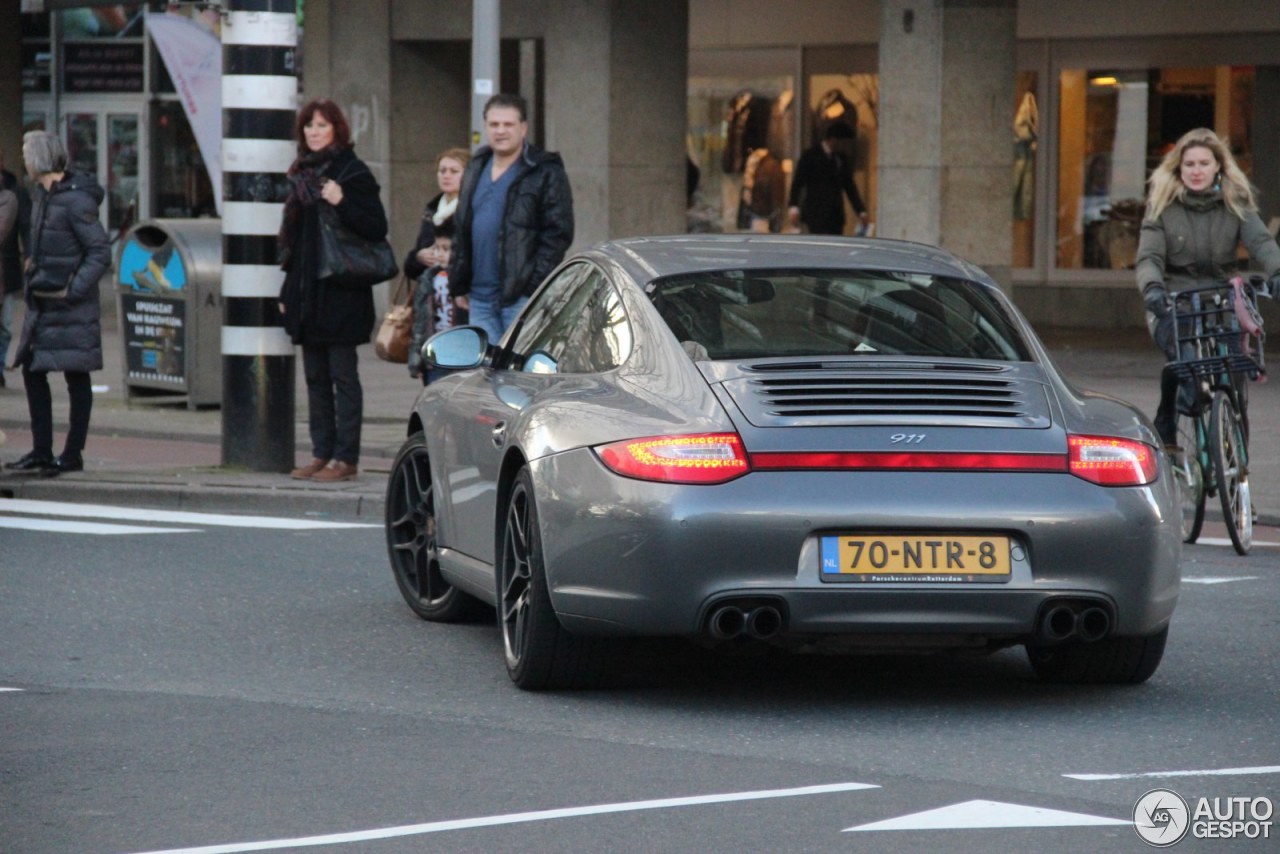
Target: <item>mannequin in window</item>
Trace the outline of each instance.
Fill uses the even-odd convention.
[[[854,138],[853,127],[837,121],[827,127],[822,140],[805,151],[799,159],[792,182],[788,213],[791,226],[798,227],[802,222],[809,233],[839,235],[844,231],[844,213],[842,193],[847,196],[855,212],[864,225],[869,221],[866,207],[852,179],[852,167],[848,156],[839,149],[839,141]]]

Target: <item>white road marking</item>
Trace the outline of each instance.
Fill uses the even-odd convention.
[[[467,819],[462,819],[310,837],[165,850],[149,854],[236,854],[240,852],[270,850],[367,841],[456,830],[605,814],[812,795],[880,788],[876,785],[860,783],[838,783],[787,789],[753,791],[606,804],[591,806],[544,810]]]
[[[1181,580],[1186,583],[1210,585],[1226,583],[1238,581],[1257,580],[1257,576],[1245,576],[1243,577],[1185,577]]]
[[[4,687],[0,687],[0,692],[22,692],[25,690],[20,688]]]
[[[1145,778],[1182,777],[1255,775],[1280,773],[1280,765],[1275,766],[1261,766],[1218,769],[1162,771],[1150,772],[1110,774],[1064,774],[1063,777],[1084,781],[1098,781]]]
[[[0,513],[17,513],[52,516],[69,516],[136,521],[292,530],[310,530],[344,528],[378,528],[380,524],[290,519],[277,517],[251,516],[143,509],[101,505],[38,501],[25,499],[0,499]]]
[[[4,528],[31,531],[97,535],[169,534],[174,533],[200,532],[199,529],[146,527],[88,522],[73,520],[62,520],[15,517],[0,517],[0,529]]]
[[[973,800],[949,806],[848,828],[843,832],[860,831],[967,829],[991,828],[1093,826],[1112,825],[1132,825],[1131,821],[1023,805],[982,800]]]
[[[1233,546],[1232,542],[1229,538],[1209,537],[1201,537],[1196,540],[1196,545]],[[1254,540],[1251,546],[1258,547],[1271,547],[1280,546],[1280,542]]]

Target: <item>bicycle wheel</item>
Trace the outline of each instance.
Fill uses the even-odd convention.
[[[1194,543],[1199,537],[1204,519],[1207,496],[1203,465],[1204,453],[1208,438],[1208,428],[1203,415],[1189,415],[1180,413],[1177,418],[1177,428],[1179,452],[1169,455],[1174,478],[1180,497],[1182,538],[1184,543]]]
[[[1252,509],[1248,478],[1247,446],[1245,438],[1243,421],[1233,396],[1225,390],[1219,388],[1214,394],[1212,406],[1210,440],[1211,454],[1226,528],[1235,550],[1241,555],[1247,554],[1252,544]]]

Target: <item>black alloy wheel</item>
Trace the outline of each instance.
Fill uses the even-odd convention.
[[[482,608],[477,600],[449,585],[440,572],[438,529],[428,453],[423,434],[419,431],[408,438],[397,454],[388,483],[385,505],[385,527],[389,559],[398,588],[409,607],[421,618],[435,622],[454,622],[475,617]]]
[[[520,689],[535,690],[589,687],[596,683],[603,669],[604,643],[601,639],[570,634],[560,623],[550,599],[532,478],[526,467],[519,472],[509,497],[501,539],[497,585],[498,617],[503,639],[505,659],[509,677]]]

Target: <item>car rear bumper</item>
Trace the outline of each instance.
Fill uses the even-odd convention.
[[[1009,640],[1031,637],[1048,603],[1064,598],[1108,608],[1113,634],[1148,635],[1167,625],[1178,599],[1180,545],[1175,504],[1164,477],[1148,487],[1107,490],[1066,474],[918,472],[757,472],[720,486],[686,486],[650,483],[618,477],[603,467],[590,451],[574,451],[541,460],[532,465],[552,602],[566,627],[582,633],[695,636],[706,633],[709,612],[723,602],[776,601],[786,635],[972,635]],[[830,583],[819,577],[819,538],[824,534],[866,532],[1005,533],[1014,545],[1013,576],[1001,583]]]

